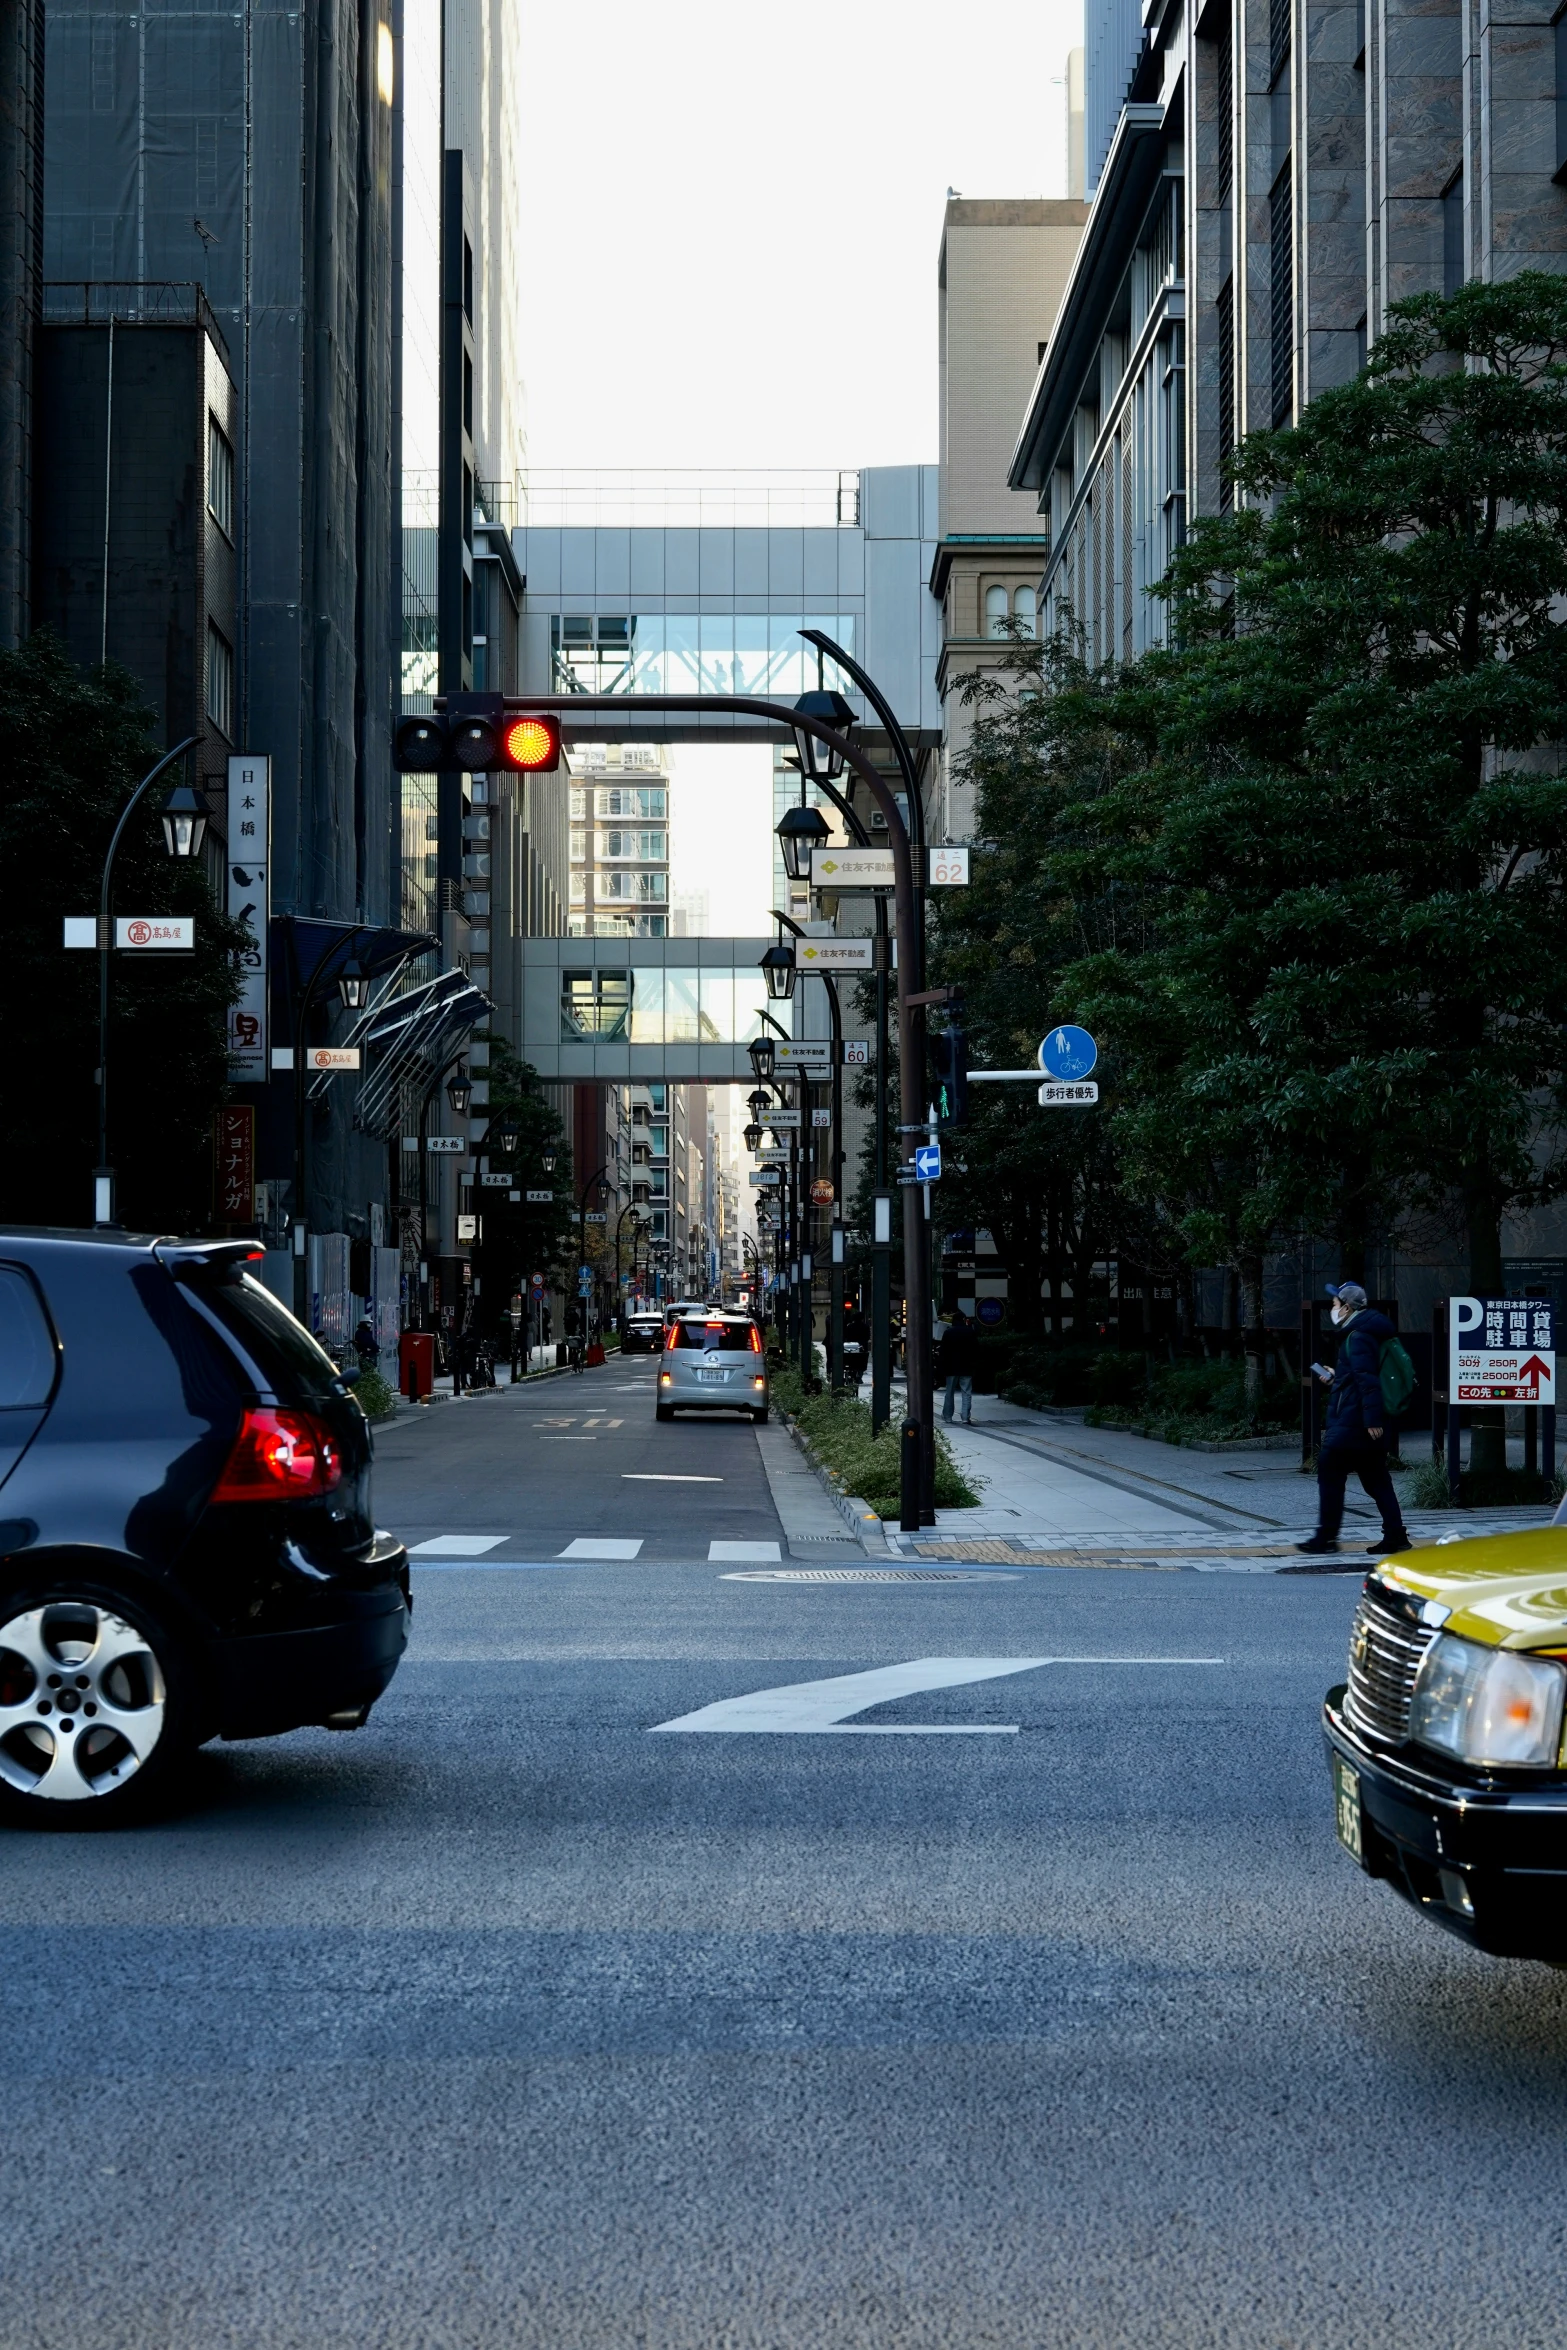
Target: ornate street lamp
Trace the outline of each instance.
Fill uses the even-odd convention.
[[[363,1010],[368,1003],[371,983],[369,975],[355,957],[350,957],[338,974],[337,985],[341,1003],[345,1009],[352,1011]]]
[[[776,941],[760,959],[760,967],[764,974],[769,997],[775,1000],[785,1000],[793,996],[798,977],[792,949]]]
[[[547,1175],[553,1174],[556,1167],[558,1155],[554,1148],[546,1148],[541,1154],[541,1163],[542,1171]]]
[[[803,774],[812,782],[836,782],[843,772],[844,762],[842,753],[824,743],[806,729],[795,728],[795,740]],[[842,694],[831,691],[816,691],[800,696],[793,705],[797,714],[814,718],[841,735],[847,735],[855,723],[853,711]]]
[[[456,1116],[461,1117],[467,1115],[471,1103],[473,1087],[472,1080],[467,1071],[460,1067],[454,1070],[447,1084],[446,1090],[451,1109]]]
[[[759,1123],[751,1122],[744,1130],[744,1138],[747,1149],[754,1152],[760,1147],[763,1129]]]
[[[786,810],[775,828],[786,873],[792,881],[809,883],[812,878],[812,850],[826,845],[830,837],[830,828],[818,808],[802,804]]]
[[[160,813],[167,854],[179,860],[188,862],[199,854],[211,812],[203,796],[187,784],[181,783],[172,790]]]
[[[766,1085],[772,1081],[776,1057],[776,1044],[772,1034],[763,1034],[752,1040],[747,1049],[754,1073],[759,1084]]]

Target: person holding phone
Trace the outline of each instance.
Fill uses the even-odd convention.
[[[1363,1286],[1354,1282],[1327,1285],[1333,1323],[1343,1336],[1335,1369],[1313,1363],[1310,1370],[1330,1387],[1323,1437],[1318,1456],[1318,1525],[1313,1534],[1295,1548],[1313,1558],[1337,1553],[1347,1480],[1353,1472],[1381,1513],[1382,1535],[1369,1554],[1380,1557],[1411,1548],[1388,1466],[1390,1422],[1381,1384],[1382,1347],[1396,1335],[1388,1319],[1370,1307]],[[1303,1565],[1285,1572],[1315,1571]]]

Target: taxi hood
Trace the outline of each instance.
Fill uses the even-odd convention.
[[[1374,1567],[1369,1581],[1447,1609],[1446,1630],[1486,1645],[1516,1649],[1567,1652],[1567,1526],[1553,1525],[1425,1548]]]

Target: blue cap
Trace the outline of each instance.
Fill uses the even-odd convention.
[[[1366,1291],[1362,1285],[1353,1281],[1347,1281],[1337,1285],[1325,1284],[1326,1294],[1340,1302],[1362,1308],[1368,1303]]]

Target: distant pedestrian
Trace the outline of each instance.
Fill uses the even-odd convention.
[[[1309,1556],[1337,1553],[1347,1479],[1353,1472],[1382,1515],[1381,1538],[1368,1548],[1375,1557],[1411,1548],[1387,1463],[1394,1415],[1383,1392],[1388,1379],[1407,1393],[1408,1359],[1389,1320],[1369,1306],[1364,1288],[1357,1283],[1328,1284],[1334,1326],[1343,1333],[1335,1370],[1312,1364],[1312,1373],[1331,1386],[1318,1462],[1318,1525],[1312,1536],[1295,1547]]]
[[[869,1355],[870,1325],[865,1315],[856,1306],[845,1315],[843,1333],[842,1376],[846,1386],[857,1389],[863,1377]]]
[[[366,1370],[378,1366],[379,1350],[374,1328],[367,1315],[361,1318],[354,1332],[352,1343],[362,1369]]]
[[[971,1424],[973,1379],[979,1360],[978,1332],[972,1320],[959,1307],[940,1343],[937,1358],[937,1376],[946,1381],[942,1417],[947,1422],[953,1421],[955,1401],[960,1401],[960,1417],[963,1424]]]

